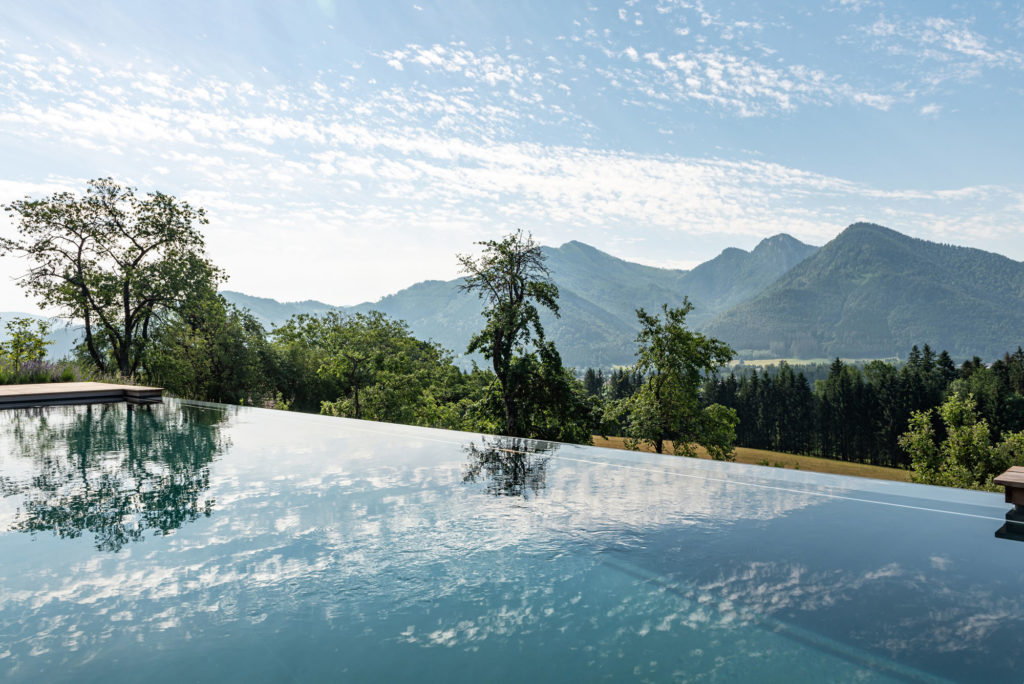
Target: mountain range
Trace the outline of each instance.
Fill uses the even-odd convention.
[[[766,238],[751,251],[731,248],[689,271],[657,268],[624,261],[577,241],[543,249],[552,278],[559,288],[561,317],[543,316],[546,332],[557,344],[567,365],[579,367],[625,365],[633,362],[637,327],[635,309],[657,310],[663,302],[677,306],[686,295],[695,306],[687,321],[691,326],[728,342],[745,358],[904,357],[914,343],[947,350],[957,358],[993,358],[1024,343],[1024,264],[994,253],[915,239],[876,224],[856,223],[819,249],[784,234]],[[376,310],[407,321],[414,333],[461,353],[472,333],[481,325],[479,300],[458,290],[462,280],[422,282],[373,302],[340,309],[349,312]],[[250,309],[270,326],[297,312],[326,310],[322,302],[281,303],[225,291],[227,299]]]
[[[995,253],[915,239],[874,224],[860,223],[850,226],[837,237],[784,274],[757,295],[723,313],[702,328],[709,334],[727,341],[737,349],[770,350],[768,356],[842,356],[862,358],[904,356],[913,344],[929,343],[934,349],[946,349],[957,359],[977,355],[989,360],[1024,344],[1024,264]]]
[[[710,322],[717,315],[757,294],[817,249],[784,234],[762,240],[751,252],[733,248],[689,271],[651,267],[616,258],[581,242],[573,241],[556,248],[543,247],[546,263],[559,290],[559,317],[542,311],[542,323],[548,336],[555,341],[566,364],[577,367],[626,365],[633,362],[637,326],[636,308],[656,310],[664,303],[678,306],[687,295],[696,306],[688,321],[697,328]],[[458,353],[464,351],[470,338],[481,326],[482,302],[474,295],[460,291],[461,279],[449,281],[425,281],[373,302],[338,309],[350,313],[376,310],[406,321],[416,336],[433,340]],[[249,309],[268,326],[279,324],[295,313],[324,311],[328,305],[321,302],[300,302],[287,304],[227,291],[222,293],[232,303]]]
[[[547,335],[556,342],[565,363],[576,368],[627,365],[634,361],[637,307],[656,312],[664,302],[677,307],[686,296],[695,305],[687,323],[734,346],[741,358],[868,358],[905,357],[911,346],[927,343],[962,359],[977,355],[989,360],[1024,343],[1024,264],[994,253],[915,239],[878,225],[857,222],[819,249],[783,234],[764,239],[751,251],[731,248],[689,271],[651,267],[622,260],[578,241],[542,248],[553,280],[559,289],[560,318],[545,312],[541,316]],[[471,335],[482,326],[482,303],[475,295],[459,291],[463,280],[424,281],[375,301],[339,308],[320,301],[283,302],[225,290],[226,300],[251,311],[268,329],[299,313],[321,313],[334,309],[349,313],[376,310],[406,321],[417,338],[432,339],[462,356]],[[76,329],[60,327],[52,356],[63,356]]]

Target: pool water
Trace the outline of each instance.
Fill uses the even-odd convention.
[[[1008,505],[992,494],[192,402],[170,400],[155,406],[103,405],[0,411],[0,678],[4,681],[532,681],[1020,681],[1024,662],[1024,543],[995,537]]]

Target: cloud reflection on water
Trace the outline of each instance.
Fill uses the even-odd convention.
[[[81,663],[84,648],[92,659],[132,642],[159,643],[170,652],[188,652],[190,640],[207,635],[239,634],[235,647],[257,659],[285,634],[302,633],[314,644],[341,633],[370,652],[387,644],[462,652],[501,651],[511,642],[564,651],[567,661],[608,666],[627,662],[652,678],[671,674],[663,653],[687,654],[695,672],[722,672],[759,660],[806,660],[808,647],[780,632],[780,625],[828,635],[828,623],[847,621],[845,660],[855,672],[872,671],[871,657],[910,657],[968,649],[980,655],[1002,638],[1006,610],[1020,616],[1021,600],[1002,583],[985,583],[962,572],[969,549],[946,549],[940,561],[923,533],[922,553],[893,560],[890,548],[904,531],[901,514],[892,512],[889,531],[864,516],[828,535],[836,503],[792,489],[744,489],[702,463],[668,459],[656,468],[622,468],[595,450],[585,452],[590,463],[580,464],[578,448],[472,440],[463,435],[330,419],[243,411],[219,422],[222,448],[202,466],[210,471],[203,496],[217,500],[211,516],[178,528],[175,536],[147,540],[112,554],[38,535],[34,556],[18,555],[24,535],[0,535],[0,552],[12,560],[0,568],[0,634],[19,634],[0,647],[0,671],[48,662]],[[896,596],[910,607],[888,620],[877,608]],[[859,562],[843,561],[842,546],[859,545]],[[808,529],[827,532],[800,544]]]

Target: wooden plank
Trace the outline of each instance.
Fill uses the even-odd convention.
[[[109,383],[87,382],[73,382],[71,383],[47,383],[0,386],[0,408],[8,408],[54,404],[91,403],[126,401],[145,403],[154,403],[162,400],[162,387],[132,386]]]
[[[1024,487],[1024,467],[1020,466],[1012,466],[1001,475],[994,479],[994,483],[997,485],[1016,488],[1020,487]]]

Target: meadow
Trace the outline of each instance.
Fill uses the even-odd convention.
[[[864,477],[875,479],[910,482],[911,471],[902,469],[814,457],[767,450],[743,447],[736,447],[736,462],[771,467],[778,467],[823,473]],[[596,435],[592,437],[594,446],[615,449],[626,449],[625,438],[613,436],[607,437]],[[710,458],[703,448],[698,447],[699,458]],[[654,452],[654,448],[649,445],[642,445],[640,451]],[[663,447],[666,454],[671,452],[671,446],[667,441]]]

